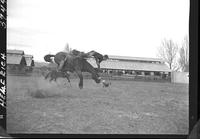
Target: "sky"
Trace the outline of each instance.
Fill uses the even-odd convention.
[[[24,50],[25,54],[30,54],[34,56],[34,60],[44,62],[43,55],[50,54],[55,54],[60,51],[63,51],[68,42],[70,48],[85,52],[93,50],[103,54],[124,56],[141,57],[147,57],[156,58],[157,54],[157,48],[160,46],[163,39],[171,39],[180,46],[184,38],[189,32],[189,0],[55,0],[8,0],[7,5],[7,49],[15,49]]]

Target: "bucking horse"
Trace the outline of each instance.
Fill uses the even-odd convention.
[[[54,59],[55,63],[59,66],[57,67],[60,71],[64,72],[68,71],[73,73],[74,71],[77,74],[80,80],[79,83],[79,88],[82,89],[83,87],[83,77],[82,72],[87,72],[91,73],[92,77],[92,78],[96,83],[100,83],[102,81],[100,76],[99,76],[97,72],[91,64],[87,61],[85,57],[77,56],[74,55],[70,53],[62,52],[58,52],[58,53],[54,55],[50,54],[48,54],[44,56],[44,60],[47,62],[51,62],[52,64],[52,57],[54,57]],[[63,68],[59,69],[61,65],[63,66],[61,67]]]

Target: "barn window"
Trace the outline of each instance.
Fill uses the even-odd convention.
[[[153,76],[154,76],[154,72],[150,72],[150,75]]]
[[[111,70],[108,71],[110,75],[111,74],[114,72]]]
[[[144,75],[150,75],[150,72],[144,72]]]
[[[135,71],[136,75],[142,75],[141,71]]]
[[[132,71],[130,70],[127,71],[128,74],[132,74]]]
[[[159,76],[162,74],[159,72],[154,72],[154,75]]]
[[[132,71],[132,74],[135,75],[136,74],[135,71]]]

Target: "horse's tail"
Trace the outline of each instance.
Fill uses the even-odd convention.
[[[44,56],[44,60],[47,62],[53,63],[52,59],[51,58],[51,57],[55,57],[55,55],[49,54],[48,54]]]

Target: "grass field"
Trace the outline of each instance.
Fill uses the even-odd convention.
[[[59,79],[57,84],[52,82],[52,84],[39,77],[7,76],[7,133],[43,133],[76,134],[147,134],[188,134],[189,122],[189,102],[188,85],[182,84],[161,83],[155,82],[118,81],[111,81],[112,85],[104,89],[101,84],[97,84],[92,80],[84,79],[84,87],[81,91],[78,87],[78,79],[72,79],[72,88],[68,83],[64,86],[64,79]]]

